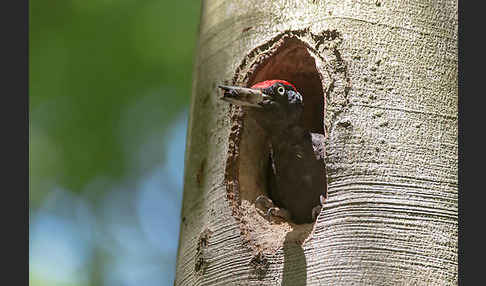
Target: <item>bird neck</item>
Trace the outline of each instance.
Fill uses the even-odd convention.
[[[276,147],[282,145],[293,145],[298,144],[307,139],[310,139],[310,134],[308,130],[297,124],[293,125],[290,125],[283,129],[278,130],[274,130],[270,134],[270,139],[272,146]]]

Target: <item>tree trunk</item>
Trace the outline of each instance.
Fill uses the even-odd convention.
[[[175,285],[456,285],[458,277],[457,250],[458,214],[457,159],[457,2],[452,0],[436,1],[235,1],[208,0],[203,3],[195,68],[185,164],[184,196]],[[265,139],[258,127],[239,107],[229,105],[219,99],[217,84],[250,85],[263,79],[279,78],[292,82],[303,95],[306,115],[303,122],[315,132],[325,133],[328,197],[315,224],[297,225],[289,221],[279,222],[266,219],[254,205],[255,196],[265,192]]]

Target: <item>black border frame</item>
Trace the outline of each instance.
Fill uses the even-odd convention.
[[[1,137],[2,147],[2,174],[1,178],[2,196],[0,214],[4,226],[1,234],[3,255],[4,264],[2,274],[2,281],[6,284],[25,285],[29,284],[29,151],[28,145],[29,139],[29,101],[28,97],[29,85],[29,68],[28,64],[29,56],[29,0],[17,0],[3,2],[0,19],[2,60],[1,95],[2,101],[0,115],[0,120],[3,132]]]

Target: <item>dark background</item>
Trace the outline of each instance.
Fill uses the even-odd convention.
[[[185,0],[170,1],[156,0],[30,0],[29,5],[29,272],[29,284],[33,286],[48,285],[173,285],[179,230],[186,129],[191,89],[192,68],[199,18],[200,2]]]

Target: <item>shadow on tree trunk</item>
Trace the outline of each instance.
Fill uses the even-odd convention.
[[[306,260],[302,246],[298,244],[294,241],[289,241],[289,237],[292,237],[292,232],[289,232],[286,237],[284,244],[284,266],[282,284],[284,286],[301,286],[306,285],[307,279],[307,267]]]

